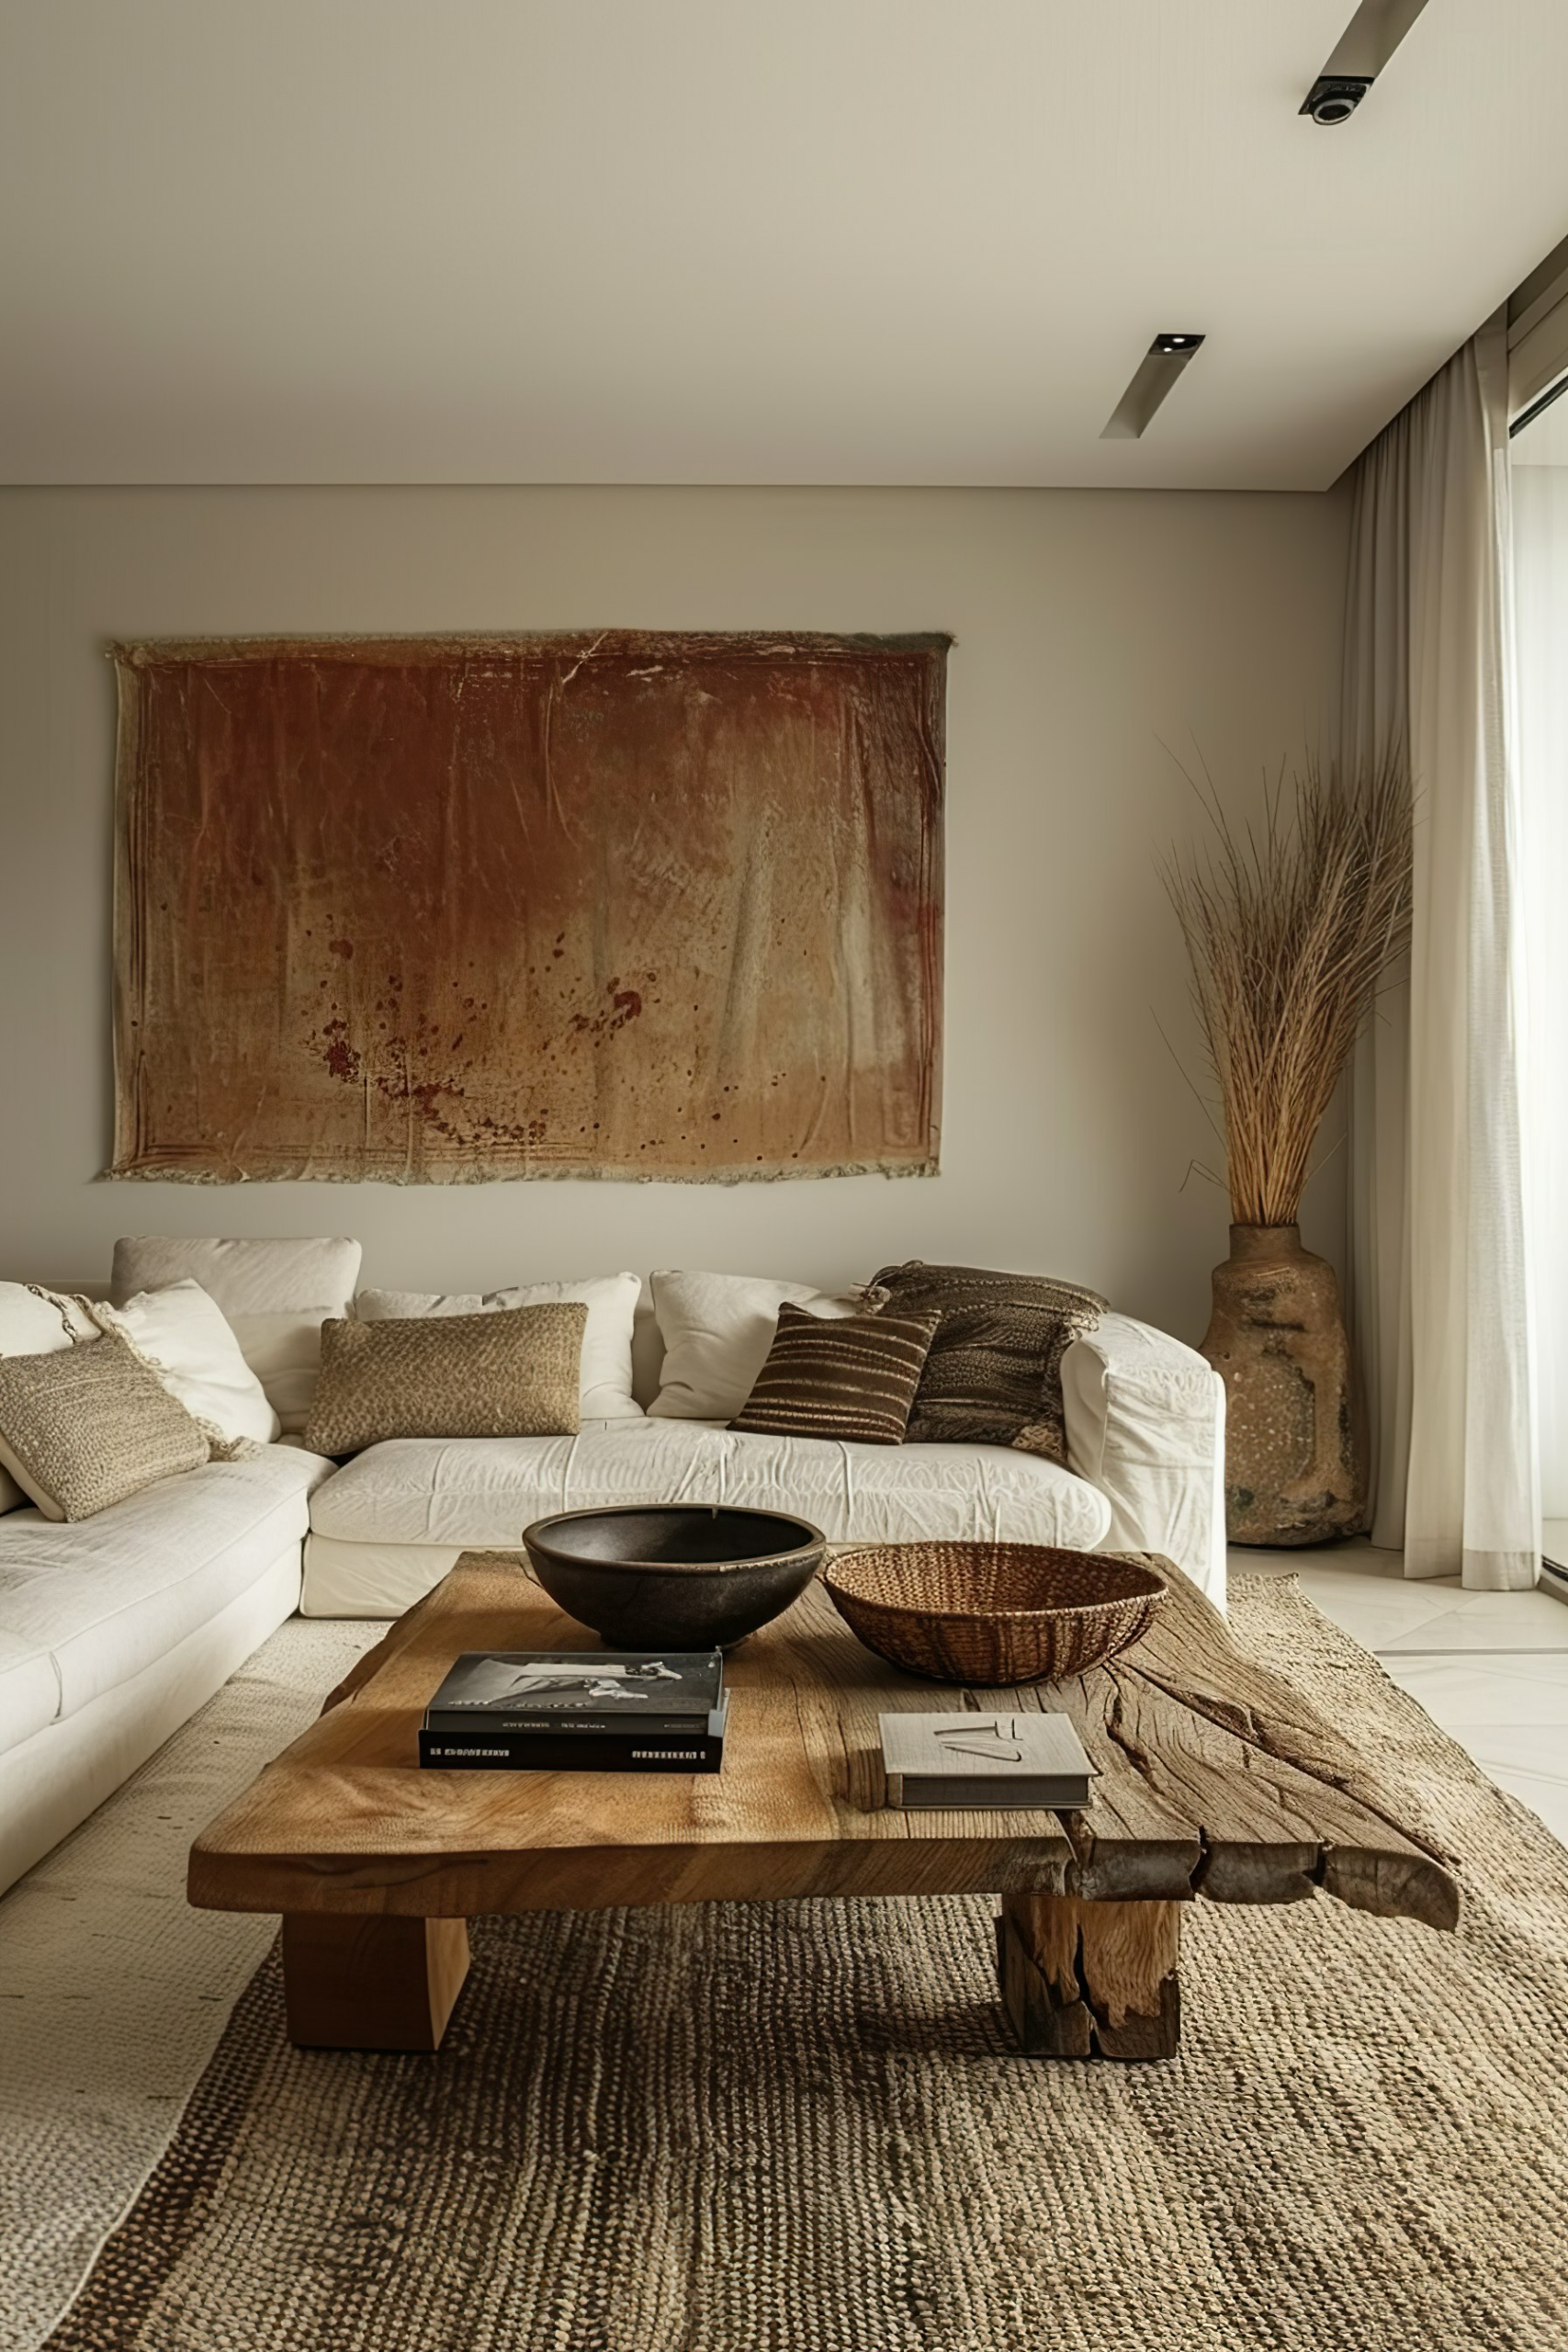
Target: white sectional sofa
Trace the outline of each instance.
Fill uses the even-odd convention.
[[[0,1517],[0,1888],[6,1887],[89,1814],[210,1696],[297,1608],[311,1491],[333,1473],[330,1462],[281,1443],[245,1462],[215,1463],[144,1490],[85,1522],[59,1524],[25,1507]]]
[[[299,1444],[321,1319],[349,1311],[360,1259],[355,1243],[156,1242],[120,1246],[115,1290],[195,1279],[219,1302],[286,1428],[280,1443],[166,1480],[73,1525],[0,1502],[0,1888],[11,1883],[133,1771],[289,1615],[387,1618],[412,1605],[467,1548],[516,1549],[524,1525],[555,1510],[671,1498],[795,1510],[838,1542],[969,1537],[1163,1552],[1224,1605],[1223,1386],[1201,1356],[1149,1327],[1113,1314],[1067,1351],[1063,1374],[1069,1466],[998,1445],[873,1445],[739,1433],[716,1421],[644,1413],[659,1390],[657,1353],[644,1349],[616,1419],[588,1419],[574,1437],[385,1442],[336,1466]]]

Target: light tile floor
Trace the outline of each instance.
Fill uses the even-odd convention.
[[[1297,1574],[1307,1595],[1343,1628],[1378,1656],[1386,1671],[1467,1749],[1490,1777],[1529,1805],[1561,1838],[1568,1842],[1568,1605],[1543,1590],[1509,1594],[1462,1590],[1457,1579],[1405,1581],[1399,1555],[1361,1541],[1321,1551],[1271,1552],[1235,1547],[1230,1553],[1230,1576]]]

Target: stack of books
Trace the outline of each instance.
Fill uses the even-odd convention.
[[[1081,1809],[1089,1804],[1095,1771],[1070,1720],[1065,1713],[1032,1712],[1007,1714],[885,1713],[879,1718],[889,1805],[924,1809],[1047,1808]]]
[[[721,1770],[728,1702],[718,1650],[704,1653],[595,1652],[470,1653],[459,1657],[433,1697],[419,1735],[420,1765],[438,1769],[710,1773]]]

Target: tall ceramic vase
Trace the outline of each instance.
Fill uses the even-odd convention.
[[[1328,1262],[1302,1248],[1298,1227],[1231,1226],[1231,1256],[1213,1272],[1213,1317],[1201,1351],[1225,1382],[1227,1409],[1225,1482],[1228,1537],[1235,1544],[1301,1546],[1332,1542],[1359,1532],[1365,1524],[1367,1496],[1365,1445],[1336,1275]]]

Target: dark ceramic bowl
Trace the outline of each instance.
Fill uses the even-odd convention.
[[[784,1611],[813,1578],[826,1553],[822,1532],[802,1519],[752,1510],[675,1505],[606,1508],[556,1515],[528,1526],[523,1540],[539,1584],[567,1613],[594,1630],[613,1647],[698,1650],[732,1645]]]

